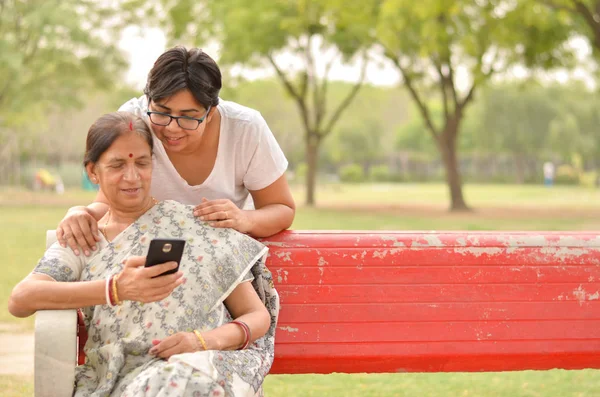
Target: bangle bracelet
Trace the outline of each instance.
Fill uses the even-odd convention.
[[[243,329],[245,336],[244,341],[240,348],[237,349],[239,350],[243,350],[247,348],[250,343],[251,337],[251,333],[250,329],[247,324],[242,321],[238,320],[235,320],[230,323],[236,324]]]
[[[200,332],[197,330],[195,330],[193,331],[200,343],[204,351],[208,350],[207,347],[206,343]]]
[[[110,306],[114,306],[114,305],[111,298],[111,293],[110,289],[111,283],[111,277],[109,274],[106,278],[105,290],[105,294],[106,304]]]
[[[117,286],[117,281],[120,275],[120,273],[112,277],[112,296],[114,299],[114,305],[121,305],[122,302],[120,301],[118,297]]]

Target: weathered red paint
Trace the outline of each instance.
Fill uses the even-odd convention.
[[[282,305],[276,337],[276,357],[271,373],[486,371],[563,368],[600,368],[600,235],[595,233],[535,232],[355,232],[284,232],[266,241],[270,248],[268,263],[280,295]]]
[[[275,361],[271,373],[498,371],[511,370],[563,368],[567,369],[600,368],[600,234],[572,232],[378,232],[288,231],[263,241],[271,248],[268,261],[282,304],[276,337]]]

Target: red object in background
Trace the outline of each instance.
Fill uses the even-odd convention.
[[[600,368],[600,236],[592,233],[548,232],[451,232],[443,233],[411,232],[353,232],[287,231],[263,241],[271,248],[267,264],[272,273],[282,304],[276,335],[275,359],[271,373],[406,372],[492,371],[563,368],[567,369]]]

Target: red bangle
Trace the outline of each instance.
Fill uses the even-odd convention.
[[[109,294],[110,304],[111,306],[115,306],[116,305],[114,301],[113,281],[114,276],[114,275],[110,277],[109,282]]]
[[[238,320],[235,320],[231,322],[231,323],[235,324],[241,327],[244,332],[245,336],[244,342],[243,345],[237,350],[243,350],[247,348],[250,343],[251,337],[251,332],[247,324],[243,322]]]

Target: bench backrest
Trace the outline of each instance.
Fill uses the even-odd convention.
[[[264,242],[271,248],[267,264],[273,274],[282,305],[276,337],[276,358],[271,373],[390,372],[419,371],[488,371],[563,368],[600,368],[600,235],[591,233],[449,232],[438,233],[400,232],[344,232],[293,231],[281,233]]]

